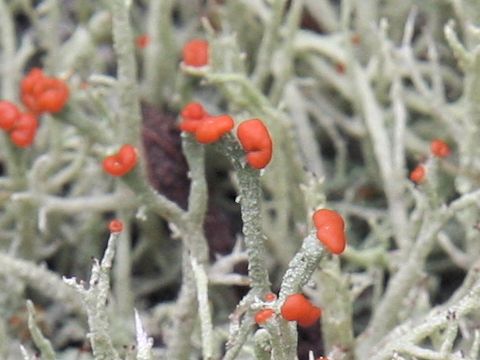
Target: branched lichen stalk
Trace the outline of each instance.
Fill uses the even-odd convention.
[[[189,165],[192,182],[190,187],[189,208],[187,212],[183,211],[179,206],[154,190],[146,181],[139,171],[124,178],[126,182],[136,193],[142,202],[177,228],[180,232],[184,246],[182,266],[182,286],[176,304],[171,335],[168,341],[168,358],[183,360],[189,358],[192,345],[190,339],[193,329],[193,325],[197,315],[196,286],[190,259],[191,254],[199,264],[206,264],[208,260],[208,248],[206,240],[203,234],[203,222],[205,214],[207,201],[207,188],[204,169],[204,151],[203,147],[189,138],[183,138],[183,148]]]
[[[353,317],[352,298],[350,294],[349,284],[346,277],[340,271],[338,261],[332,261],[325,264],[325,268],[323,268],[314,275],[318,288],[317,294],[323,311],[321,319],[323,340],[326,354],[336,348],[341,350],[344,354],[346,360],[352,360],[354,355]]]
[[[272,358],[276,360],[287,360],[296,359],[297,348],[296,325],[294,322],[290,323],[280,318],[267,324],[267,329],[271,336]]]
[[[253,316],[253,312],[250,306],[256,297],[254,293],[251,289],[243,298],[237,306],[230,318],[230,329],[229,338],[226,345],[227,350],[222,360],[235,360],[251,332],[255,323]],[[239,321],[242,314],[243,318]]]
[[[295,119],[294,124],[299,139],[302,139],[299,145],[302,152],[302,156],[305,160],[304,161],[310,171],[318,178],[324,177],[325,173],[322,158],[317,155],[321,153],[320,145],[316,138],[314,131],[311,125],[310,119],[301,94],[296,84],[290,83],[285,86],[282,85],[282,90],[285,94],[285,101],[289,109],[291,117]]]
[[[480,332],[478,329],[474,331],[474,338],[469,355],[469,358],[474,359],[479,357],[480,349]]]
[[[35,344],[40,351],[42,359],[47,360],[56,360],[56,355],[51,343],[48,339],[44,337],[36,322],[36,316],[34,307],[33,303],[29,300],[27,300],[28,320],[28,327],[33,340]]]
[[[137,66],[135,58],[133,35],[129,17],[129,1],[121,0],[111,0],[113,20],[113,38],[114,46],[117,57],[117,62],[118,90],[120,98],[120,108],[118,112],[119,122],[121,133],[121,138],[124,143],[129,143],[134,145],[138,144],[140,137],[141,118],[138,93],[137,78]]]
[[[194,224],[203,226],[207,205],[207,200],[208,193],[205,172],[205,150],[204,146],[195,141],[190,135],[183,135],[182,144],[183,150],[188,164],[190,180],[191,182],[188,203],[188,221]],[[206,242],[203,246],[207,247]]]
[[[271,337],[269,333],[264,329],[258,329],[255,333],[254,337],[255,347],[254,349],[255,353],[255,358],[258,360],[271,360],[271,348],[270,343]]]
[[[391,150],[391,144],[385,124],[385,118],[369,84],[365,72],[361,69],[359,64],[352,64],[353,68],[354,79],[359,97],[361,108],[364,114],[366,126],[373,143],[373,148],[383,182],[385,187],[385,191],[389,206],[390,220],[394,229],[397,245],[403,250],[407,249],[411,246],[408,231],[406,209],[403,198],[403,186],[399,178],[402,174],[398,174],[398,170],[392,166],[393,158]]]
[[[394,352],[410,344],[414,344],[424,339],[439,329],[446,328],[451,318],[451,314],[455,314],[455,318],[461,318],[479,309],[480,305],[478,298],[480,295],[480,282],[476,281],[470,292],[463,297],[459,299],[457,303],[453,304],[446,309],[439,310],[438,308],[434,308],[424,317],[417,322],[418,326],[414,326],[410,321],[394,329],[388,337],[390,341],[385,344],[380,344],[372,354],[371,359],[378,360],[390,359]]]
[[[36,209],[31,204],[25,203],[17,203],[15,210],[20,217],[16,224],[17,226],[17,235],[19,236],[21,247],[21,252],[24,257],[30,259],[34,257],[35,249],[37,247],[37,243],[35,241],[37,234],[36,230],[37,228],[37,216]]]
[[[131,316],[131,310],[133,306],[132,275],[131,237],[130,236],[130,225],[128,221],[122,221],[124,224],[124,229],[118,239],[116,259],[113,271],[114,283],[114,293],[117,303],[117,310],[119,316],[125,319],[129,319]],[[124,216],[120,216],[121,221],[122,220],[128,219],[128,215],[124,212]]]
[[[12,101],[17,101],[16,77],[17,71],[16,65],[17,63],[15,56],[15,39],[16,35],[15,30],[14,23],[9,5],[4,0],[0,0],[0,32],[1,58],[1,99]],[[3,158],[7,168],[7,173],[14,178],[20,184],[24,178],[25,171],[21,167],[18,153],[17,153],[5,134],[0,134],[0,143],[2,147]]]
[[[425,259],[434,243],[436,234],[440,229],[445,217],[440,218],[436,215],[429,213],[425,217],[417,240],[411,250],[408,258],[406,262],[402,263],[399,270],[390,281],[386,291],[376,308],[369,325],[362,335],[357,340],[357,354],[365,354],[370,351],[372,346],[378,341],[390,330],[396,325],[397,320],[397,311],[400,307],[404,297],[421,274]]]
[[[0,253],[0,275],[5,276],[12,276],[24,282],[37,291],[65,305],[69,308],[77,312],[81,313],[81,304],[77,293],[63,282],[60,276],[55,273],[26,260],[16,259],[6,254]]]
[[[88,335],[92,348],[96,360],[120,360],[119,354],[114,347],[109,332],[109,327],[107,308],[107,300],[110,290],[110,272],[115,251],[115,243],[118,239],[120,233],[111,233],[104,255],[100,263],[96,258],[94,261],[91,277],[89,283],[89,288],[85,289],[83,285],[77,283],[75,278],[67,279],[63,279],[67,284],[76,289],[82,300],[87,313],[89,329]]]
[[[460,118],[462,124],[461,141],[458,142],[459,150],[462,154],[460,159],[461,166],[467,169],[473,167],[478,170],[478,159],[480,152],[477,145],[477,141],[480,135],[480,86],[480,54],[476,48],[471,52],[472,56],[472,62],[465,75],[464,88],[464,101],[465,115]],[[470,184],[462,188],[458,187],[461,192],[467,191],[473,188],[474,184]]]
[[[263,36],[257,56],[256,67],[254,71],[253,77],[255,85],[261,90],[269,74],[269,70],[271,65],[271,56],[275,46],[276,40],[278,36],[278,32],[283,16],[285,6],[287,2],[286,0],[274,0],[273,7],[270,17],[264,31]]]
[[[168,358],[183,360],[189,357],[191,346],[190,338],[193,330],[193,323],[198,312],[196,298],[198,294],[198,304],[203,307],[201,315],[202,329],[202,337],[205,344],[211,343],[211,323],[209,309],[205,307],[204,298],[208,296],[208,287],[197,278],[192,267],[192,260],[202,271],[208,260],[208,246],[203,231],[203,225],[207,204],[207,188],[204,165],[204,150],[203,146],[195,142],[189,136],[184,136],[182,144],[189,167],[191,178],[190,194],[188,204],[188,211],[179,213],[179,218],[175,217],[173,221],[180,231],[184,245],[182,267],[182,286],[176,303],[176,307],[174,312],[173,327],[168,344]],[[201,288],[202,292],[197,294],[196,288],[203,284]],[[206,356],[211,356],[212,352],[204,349]]]
[[[67,123],[77,128],[80,133],[85,136],[86,139],[95,143],[102,144],[107,143],[108,138],[106,137],[104,132],[106,128],[102,128],[98,122],[93,121],[78,107],[73,104],[69,106],[62,112],[62,116],[58,119],[63,123]]]
[[[301,292],[302,286],[306,284],[317,267],[320,260],[324,252],[323,248],[320,244],[318,239],[314,235],[310,235],[304,239],[301,249],[299,250],[291,261],[283,279],[279,295],[280,300],[285,298],[285,297],[294,293]]]
[[[52,33],[51,29],[60,29],[61,19],[60,0],[52,0],[47,3],[42,4],[46,6],[47,11],[45,19],[41,19],[36,26],[40,26],[40,35],[39,39],[44,47],[47,49],[45,62],[45,66],[48,71],[55,73],[57,69],[58,59],[61,55],[60,52],[60,32],[56,31]]]
[[[196,308],[197,302],[195,281],[190,261],[190,254],[184,248],[182,258],[182,279],[180,292],[176,301],[175,309],[172,315],[173,323],[167,342],[167,354],[166,359],[189,360],[192,346],[191,341],[191,337],[196,319],[198,314]]]
[[[261,218],[260,211],[261,191],[258,171],[247,168],[238,171],[239,189],[240,202],[242,210],[242,218],[243,224],[242,231],[244,236],[247,249],[247,253],[249,260],[249,275],[252,281],[252,287],[260,292],[268,291],[270,285],[267,268],[264,260],[266,257],[266,251],[264,243],[264,236],[261,227]]]
[[[168,100],[172,93],[175,80],[176,67],[177,63],[173,31],[172,14],[173,0],[152,0],[149,5],[147,24],[147,33],[151,38],[151,42],[146,50],[144,63],[145,71],[145,89],[149,101],[154,104],[161,105]]]
[[[177,225],[182,224],[184,220],[185,212],[175,203],[156,191],[147,181],[140,170],[137,170],[123,178],[125,182],[135,193],[139,201],[163,218],[172,223]]]
[[[417,240],[410,250],[409,255],[406,262],[402,263],[398,271],[392,278],[380,302],[376,308],[369,325],[363,333],[357,339],[356,354],[365,354],[372,350],[372,347],[389,331],[396,325],[397,319],[397,311],[400,307],[404,297],[419,278],[424,267],[425,261],[433,246],[438,232],[446,221],[455,214],[459,210],[479,201],[480,195],[480,189],[474,192],[466,194],[451,203],[448,208],[444,208],[440,209],[435,212],[426,212],[424,216]]]
[[[265,248],[263,230],[262,232],[261,212],[260,208],[261,202],[261,194],[260,175],[258,170],[253,169],[243,162],[243,152],[238,144],[232,137],[229,137],[222,142],[222,149],[225,151],[232,161],[238,177],[239,195],[243,225],[242,230],[244,237],[247,250],[249,276],[252,282],[252,289],[259,295],[269,291],[270,285],[268,270],[265,263],[267,253]]]
[[[153,338],[148,337],[147,333],[145,331],[139,315],[135,309],[135,326],[136,330],[137,350],[137,356],[136,360],[153,360],[152,350],[153,342]]]
[[[204,267],[198,263],[194,257],[191,257],[191,263],[193,272],[195,279],[197,291],[198,308],[201,326],[202,342],[202,352],[204,360],[213,360],[213,333],[212,316],[209,305],[208,294],[208,278]]]
[[[2,313],[2,320],[0,320],[0,354],[3,358],[7,358],[8,354],[8,348],[10,343],[9,338],[7,334],[7,325],[8,321],[4,315]]]
[[[283,46],[280,51],[281,52],[280,56],[281,60],[278,61],[277,68],[274,68],[274,73],[275,79],[272,88],[270,97],[272,104],[277,104],[281,100],[286,83],[292,79],[292,74],[294,67],[295,56],[293,42],[297,31],[299,27],[303,8],[303,0],[294,0],[286,16],[285,33],[286,31],[285,37],[282,42]]]
[[[278,210],[275,217],[273,231],[269,234],[275,255],[285,266],[294,251],[287,239],[295,238],[295,234],[291,229],[289,222],[293,216],[297,221],[304,218],[302,212],[304,208],[299,191],[298,184],[302,183],[304,172],[302,168],[301,153],[298,142],[296,141],[292,122],[283,112],[278,110],[254,85],[245,75],[234,73],[219,73],[209,72],[205,73],[199,73],[212,83],[220,85],[231,104],[243,109],[265,121],[274,142],[274,156],[262,182],[267,186],[272,195],[272,201]]]
[[[318,23],[321,23],[324,28],[330,32],[334,32],[339,26],[337,12],[334,4],[327,0],[305,0],[306,10],[316,19]]]
[[[34,356],[35,355],[30,355],[23,345],[20,345],[20,349],[23,359],[24,360],[36,360]]]
[[[39,205],[44,207],[44,210],[48,212],[60,212],[64,214],[75,214],[86,210],[96,212],[102,212],[115,210],[132,209],[137,205],[135,199],[132,195],[123,191],[119,191],[114,193],[106,195],[101,195],[67,198],[54,196],[44,195],[37,198],[32,198],[33,201],[38,202]]]
[[[5,0],[0,0],[0,31],[1,47],[2,51],[1,56],[2,69],[1,84],[1,98],[6,100],[15,101],[17,97],[17,92],[15,86],[15,76],[16,72],[15,65],[15,34],[14,25],[11,12],[9,7],[5,2]]]

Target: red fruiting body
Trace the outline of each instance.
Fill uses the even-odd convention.
[[[38,125],[37,118],[33,115],[24,113],[19,116],[14,124],[13,128],[11,129],[10,136],[11,141],[17,146],[23,148],[30,146],[34,141]]]
[[[263,309],[258,311],[255,315],[255,322],[259,325],[263,324],[271,318],[274,313],[274,310],[272,309],[266,308],[268,309]]]
[[[30,146],[33,142],[37,131],[38,123],[37,119],[34,115],[20,112],[16,105],[8,101],[0,101],[0,128],[1,128],[9,133],[10,139],[16,146],[23,148]]]
[[[341,254],[344,250],[346,246],[346,239],[344,230],[345,226],[344,221],[341,215],[335,211],[327,209],[319,209],[313,215],[313,221],[317,231],[316,236],[327,249],[334,254]]]
[[[180,124],[180,130],[194,134],[198,142],[204,144],[209,144],[217,141],[225,134],[233,129],[234,125],[233,119],[229,115],[210,116],[205,110],[202,105],[196,102],[191,102],[184,107],[181,112],[181,116],[183,120]]]
[[[142,49],[146,48],[149,45],[150,41],[150,36],[147,34],[141,34],[136,37],[135,41],[137,48]]]
[[[200,67],[204,66],[208,64],[209,50],[209,45],[207,41],[199,39],[193,39],[186,43],[183,49],[183,62],[188,66],[196,67]]]
[[[450,147],[442,140],[440,139],[436,139],[431,142],[430,148],[433,155],[437,157],[442,158],[448,157],[451,153]]]
[[[195,132],[195,135],[198,142],[204,144],[209,144],[217,141],[224,135],[233,129],[234,125],[234,121],[230,116],[226,115],[222,115],[218,116],[210,116],[203,119],[198,126]]]
[[[37,104],[39,108],[40,112],[45,112],[56,113],[62,110],[69,96],[69,92],[68,88],[64,82],[58,79],[48,78],[36,90],[39,92],[37,100]]]
[[[296,293],[291,295],[286,298],[284,303],[281,308],[281,314],[284,319],[288,321],[296,321],[306,312],[304,311],[309,311],[311,305],[308,299],[307,300],[303,294]]]
[[[56,113],[60,112],[64,107],[69,97],[69,89],[64,81],[56,78],[46,76],[41,69],[33,68],[21,82],[21,99],[25,106],[34,114],[38,115],[45,112]]]
[[[321,314],[321,309],[311,304],[311,302],[302,294],[292,294],[286,298],[284,303],[281,309],[281,314],[284,319],[288,321],[297,321],[300,326],[307,327],[312,325],[320,318]]]
[[[310,309],[309,310],[304,312],[298,319],[298,324],[303,327],[308,327],[313,325],[320,317],[322,313],[321,309],[315,306],[311,305]]]
[[[269,292],[271,293],[268,293],[264,296],[264,300],[268,302],[272,302],[276,300],[277,298],[277,296],[273,293]]]
[[[22,80],[20,85],[21,89],[21,93],[32,93],[34,88],[37,83],[42,81],[42,80],[45,76],[41,68],[33,68]]]
[[[113,233],[118,233],[122,231],[123,229],[123,222],[117,219],[112,219],[114,220],[111,220],[108,226],[110,232]]]
[[[123,176],[131,171],[135,166],[137,162],[137,157],[138,157],[136,148],[131,145],[127,144],[121,147],[119,151],[115,154],[107,157],[103,160],[103,167],[104,171],[111,175],[116,177]]]
[[[418,165],[410,174],[410,180],[418,184],[424,181],[426,173],[425,167],[422,165]]]
[[[203,119],[208,116],[208,114],[200,103],[195,102],[191,102],[184,107],[181,112],[181,116],[183,120],[180,124],[180,130],[191,133],[195,133],[198,127]]]
[[[13,128],[15,123],[20,116],[20,112],[16,105],[8,101],[0,101],[0,128],[4,130],[9,131]]]
[[[239,140],[246,154],[247,163],[252,167],[256,169],[261,169],[267,166],[272,157],[272,150],[273,144],[268,130],[261,120],[257,119],[251,119],[241,123],[238,127],[237,134]]]

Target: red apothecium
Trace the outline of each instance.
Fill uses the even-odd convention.
[[[272,157],[272,152],[273,144],[268,130],[262,121],[258,119],[252,119],[242,122],[238,127],[237,132],[237,136],[246,154],[247,163],[252,167],[256,169],[261,169],[267,166]]]
[[[46,112],[53,113],[59,113],[64,107],[69,98],[69,88],[63,80],[45,75],[42,69],[38,68],[34,68],[25,76],[21,82],[21,100],[31,113],[38,115]]]
[[[124,144],[117,153],[106,157],[103,161],[103,167],[104,171],[111,175],[116,177],[123,176],[130,172],[135,166],[137,162],[138,157],[136,148],[133,146],[128,144]]]
[[[209,52],[209,45],[207,41],[200,39],[193,39],[186,43],[183,48],[183,61],[185,65],[195,67],[200,67],[204,66],[208,64]]]
[[[313,215],[313,221],[317,231],[316,236],[324,246],[331,252],[338,255],[342,253],[346,247],[345,226],[342,216],[336,211],[328,209],[319,209]]]

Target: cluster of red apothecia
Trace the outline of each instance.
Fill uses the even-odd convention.
[[[181,112],[181,118],[180,129],[195,136],[197,141],[204,144],[216,142],[224,135],[232,130],[234,126],[234,120],[228,115],[213,116],[207,113],[203,106],[196,102],[191,102],[185,106]],[[260,119],[251,119],[241,123],[237,129],[237,137],[245,152],[247,162],[252,168],[262,169],[270,162],[272,155],[272,141],[267,128]],[[343,218],[335,211],[327,209],[320,209],[315,212],[312,219],[315,226],[318,240],[333,254],[340,254],[344,251],[346,244]],[[287,296],[282,305],[280,312],[282,317],[288,321],[295,321],[301,326],[305,327],[312,326],[321,316],[321,309],[315,306],[302,294],[297,293]],[[187,66],[206,66],[208,58],[208,43],[201,41],[192,41],[183,48],[184,62]],[[267,306],[255,313],[256,324],[263,325],[276,314],[273,306]],[[273,304],[277,298],[275,294],[269,292],[265,297],[265,301]]]
[[[321,309],[315,306],[302,294],[298,293],[287,296],[281,307],[280,312],[282,318],[288,321],[296,321],[301,327],[308,327],[313,325],[320,317],[322,312]],[[267,307],[255,313],[255,320],[258,325],[263,325],[274,316],[275,312],[273,308]],[[276,295],[272,293],[268,293],[265,297],[265,301],[274,303],[276,300]]]
[[[20,86],[20,95],[25,111],[23,111],[15,104],[9,101],[4,100],[0,101],[0,128],[7,132],[13,144],[19,147],[24,148],[29,147],[34,141],[38,125],[38,117],[44,113],[58,113],[63,109],[69,97],[69,88],[63,80],[45,75],[42,69],[38,68],[33,68],[22,80]]]
[[[435,157],[440,158],[444,158],[448,157],[451,153],[451,149],[446,142],[440,139],[435,139],[430,143],[430,148],[431,154]],[[423,164],[419,164],[412,170],[409,177],[411,181],[417,184],[424,182],[427,172],[425,167]]]
[[[185,132],[193,134],[198,142],[204,144],[208,144],[216,142],[223,136],[232,130],[234,126],[234,120],[228,115],[213,116],[207,113],[203,106],[196,102],[191,102],[185,106],[181,112],[182,121],[180,124],[180,129]],[[251,119],[243,122],[237,127],[237,136],[246,154],[246,162],[253,168],[258,169],[262,169],[267,166],[272,157],[272,152],[273,144],[268,130],[261,120],[257,119]]]
[[[346,246],[345,227],[344,221],[342,217],[338,212],[328,209],[320,209],[314,212],[312,218],[316,231],[317,238],[323,245],[328,250],[332,253],[338,255],[344,252]],[[320,317],[322,313],[321,309],[313,305],[303,294],[296,293],[286,297],[281,307],[280,312],[282,318],[288,321],[295,321],[301,326],[305,327],[312,326]],[[268,293],[264,299],[267,303],[266,306],[255,314],[255,320],[258,325],[263,325],[275,315],[273,304],[277,299],[276,295],[272,293]]]
[[[216,142],[224,135],[231,131],[234,126],[234,120],[228,115],[223,115],[215,116],[208,114],[202,105],[196,102],[191,102],[185,106],[181,112],[182,121],[180,124],[180,129],[185,132],[193,134],[198,142],[204,144],[208,144]],[[252,168],[259,169],[266,167],[271,160],[273,144],[267,128],[263,122],[259,119],[251,119],[243,122],[238,126],[237,133],[238,139],[246,154],[246,161]],[[199,39],[195,39],[188,42],[183,49],[183,62],[186,66],[195,67],[202,67],[208,65],[209,51],[208,41]]]
[[[232,129],[234,125],[233,120],[228,116],[206,117],[203,107],[193,105],[183,112],[187,118],[191,120],[188,132],[196,132],[198,141],[205,144],[215,142],[224,134]],[[102,165],[104,171],[110,175],[116,177],[121,177],[131,172],[135,167],[138,161],[138,150],[132,145],[124,143],[116,153],[104,158]],[[183,51],[183,63],[187,66],[199,67],[207,65],[208,61],[208,42],[198,39],[194,39],[185,44]],[[150,38],[148,34],[141,34],[136,39],[136,46],[141,49],[146,48],[150,42]],[[118,219],[114,219],[109,224],[109,229],[111,233],[117,233],[122,231],[124,225]],[[199,126],[201,122],[202,126]]]
[[[228,115],[211,116],[199,102],[190,102],[181,111],[182,120],[179,126],[182,131],[193,135],[199,143],[206,144],[214,143],[234,128],[234,120]],[[237,127],[237,137],[245,152],[247,162],[252,168],[261,169],[268,165],[272,156],[272,141],[268,130],[262,121],[258,119],[251,119],[243,122]],[[340,254],[344,251],[346,244],[343,219],[337,212],[327,209],[320,209],[315,212],[312,219],[317,231],[316,235],[320,242],[333,254]],[[301,326],[307,327],[313,325],[321,316],[322,310],[315,306],[302,294],[297,293],[288,296],[283,303],[280,313],[283,318],[288,321],[295,321]],[[135,161],[130,161],[136,153],[134,148],[129,145],[124,145],[117,154],[111,156],[104,161],[104,170],[114,176],[122,176],[135,166]],[[183,62],[186,66],[200,67],[208,65],[209,50],[208,42],[198,39],[193,39],[183,47]],[[272,307],[266,307],[255,314],[256,324],[263,325],[276,314]],[[144,34],[137,38],[137,46],[142,49],[148,44],[149,38]],[[263,300],[273,304],[277,298],[275,294],[269,292]],[[327,358],[319,357],[323,360]],[[126,157],[129,161],[124,160]]]
[[[125,144],[120,148],[118,152],[112,155],[106,157],[103,161],[103,168],[105,172],[112,176],[116,177],[120,177],[125,175],[131,171],[136,165],[138,158],[137,149],[133,146],[129,144]]]
[[[227,115],[214,117],[208,116],[201,105],[191,105],[183,111],[184,117],[188,123],[184,131],[196,133],[198,141],[205,144],[217,141],[220,137],[231,130],[234,126],[233,119]],[[103,168],[105,172],[114,177],[120,177],[126,175],[135,168],[138,160],[138,151],[133,145],[125,144],[114,154],[106,157],[103,161]],[[207,65],[208,61],[208,41],[197,39],[193,39],[185,44],[183,51],[183,63],[187,66],[199,67]],[[141,34],[136,39],[136,45],[140,48],[145,48],[150,42],[150,38],[148,34]]]
[[[234,128],[234,120],[228,115],[220,115],[214,116],[208,113],[199,102],[190,102],[181,111],[181,122],[179,126],[182,131],[193,135],[198,142],[204,144],[210,144],[219,140]],[[252,168],[261,169],[267,166],[272,156],[272,141],[267,128],[260,119],[251,119],[243,122],[237,127],[237,137],[246,154],[246,161]],[[316,235],[319,241],[333,254],[341,254],[347,245],[344,230],[344,219],[335,211],[327,209],[320,209],[314,213],[312,219],[316,229]],[[295,321],[301,326],[305,327],[312,326],[320,317],[322,312],[320,308],[315,306],[302,294],[297,293],[287,296],[280,310],[281,317],[288,321]],[[188,42],[183,49],[183,64],[192,67],[202,67],[208,65],[209,51],[208,42],[199,39],[195,39]],[[124,157],[130,159],[132,154],[137,153],[128,145],[124,145],[118,153],[108,158],[108,163],[104,162],[104,169],[114,176],[121,176],[132,169],[135,164],[131,161],[124,161]],[[264,300],[272,305],[257,311],[255,315],[255,320],[258,325],[263,325],[275,315],[273,304],[277,299],[276,295],[272,293],[265,294]],[[142,34],[137,39],[137,47],[142,48],[147,46],[150,40],[147,34]],[[320,356],[317,360],[328,360],[328,358]]]
[[[185,106],[181,112],[182,121],[179,126],[182,131],[193,134],[198,142],[205,144],[216,142],[224,135],[232,130],[234,126],[234,120],[228,115],[213,116],[207,113],[203,106],[196,102],[191,102]],[[237,137],[246,154],[246,161],[252,168],[261,169],[268,165],[272,157],[272,141],[268,130],[260,119],[251,119],[243,122],[237,127]],[[317,231],[317,237],[324,246],[333,254],[340,254],[344,251],[346,243],[343,218],[335,211],[327,209],[320,209],[313,214],[313,221]],[[208,65],[208,43],[203,40],[195,39],[186,44],[183,50],[183,60],[186,65],[196,67]],[[261,316],[271,315],[270,311],[264,311]]]

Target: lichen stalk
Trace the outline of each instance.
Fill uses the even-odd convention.
[[[213,331],[212,318],[208,298],[208,280],[206,272],[203,266],[198,263],[195,258],[191,257],[191,263],[193,272],[195,279],[197,291],[197,297],[200,321],[201,325],[202,343],[202,349],[203,359],[208,360],[212,360],[214,351],[213,348]]]
[[[261,212],[260,208],[261,196],[261,191],[259,171],[250,167],[243,162],[243,152],[237,142],[233,138],[229,137],[222,142],[222,149],[231,159],[238,178],[239,194],[243,225],[242,230],[247,251],[249,276],[251,279],[251,286],[255,293],[259,295],[268,292],[270,287],[270,282],[267,267],[263,260],[266,252],[261,222]]]
[[[151,37],[151,42],[147,48],[144,59],[145,77],[145,91],[148,101],[154,104],[161,106],[170,100],[171,94],[173,90],[171,85],[175,83],[176,49],[174,39],[172,16],[171,17],[174,3],[172,0],[155,0],[150,2],[149,7],[147,23],[147,35]]]
[[[114,46],[117,57],[117,65],[118,91],[120,98],[120,110],[118,113],[120,132],[123,143],[130,143],[134,145],[139,144],[141,120],[137,80],[137,66],[134,53],[132,28],[129,17],[129,2],[122,0],[111,0],[113,23],[113,34]]]
[[[20,281],[24,282],[36,290],[45,295],[50,297],[54,300],[66,304],[68,308],[81,314],[81,304],[75,291],[63,283],[62,279],[58,274],[41,267],[30,261],[18,259],[4,253],[0,253],[0,274],[6,276],[11,274]]]
[[[355,346],[353,330],[353,311],[351,295],[348,286],[348,279],[340,272],[339,261],[323,262],[322,269],[314,273],[312,279],[317,283],[318,290],[313,293],[318,296],[319,304],[322,304],[322,312],[321,323],[325,352],[327,354],[337,349],[343,353],[345,360],[354,358],[354,350]]]
[[[42,358],[46,360],[55,360],[57,357],[50,341],[44,337],[36,322],[36,316],[34,306],[32,302],[29,300],[27,301],[28,321],[28,326],[30,333],[32,336],[33,340],[40,351]]]
[[[131,310],[133,307],[132,275],[131,237],[130,236],[131,230],[129,221],[124,221],[130,217],[125,213],[120,218],[125,227],[118,238],[116,257],[117,261],[116,261],[113,268],[113,275],[114,283],[113,290],[117,305],[116,309],[123,318],[128,319],[131,317]]]
[[[318,239],[314,235],[310,235],[304,239],[301,249],[299,250],[291,261],[283,279],[279,295],[279,299],[284,299],[290,294],[301,292],[302,287],[306,284],[317,267],[321,258],[324,253],[323,247],[320,244]]]
[[[197,311],[196,307],[197,303],[195,278],[194,277],[190,261],[190,253],[184,248],[182,259],[182,286],[178,295],[172,321],[172,327],[167,339],[167,359],[172,359],[185,360],[189,359],[192,350],[191,337],[196,319]]]
[[[0,22],[2,57],[1,56],[2,66],[2,74],[1,95],[3,99],[14,101],[17,99],[17,94],[15,88],[15,84],[16,80],[15,75],[15,32],[12,14],[9,7],[4,0],[0,0]]]
[[[109,332],[109,324],[106,306],[110,287],[110,280],[109,278],[115,250],[115,243],[118,239],[120,233],[112,233],[109,238],[107,247],[100,263],[96,258],[94,261],[88,289],[86,289],[73,278],[64,280],[67,284],[77,291],[81,298],[85,309],[87,313],[88,322],[90,331],[89,338],[95,358],[101,360],[119,360],[120,356],[114,347]]]
[[[269,74],[269,68],[271,64],[271,55],[278,33],[283,16],[285,6],[287,2],[284,0],[274,0],[272,4],[272,11],[267,23],[265,26],[265,30],[263,36],[258,52],[256,64],[256,68],[254,69],[253,80],[256,86],[260,89],[262,89],[265,81]]]

